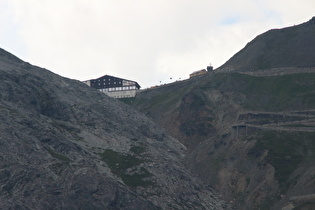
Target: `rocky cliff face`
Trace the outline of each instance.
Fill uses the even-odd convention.
[[[315,82],[314,66],[315,47],[314,38],[315,27],[314,18],[308,22],[297,26],[284,29],[272,30],[259,36],[212,74],[208,74],[142,92],[134,99],[126,102],[147,115],[164,128],[174,137],[182,142],[188,149],[187,163],[192,171],[196,172],[203,181],[221,193],[225,199],[238,209],[315,209],[315,181],[314,177],[315,145],[314,141],[315,135],[314,111],[315,107]]]
[[[216,70],[223,71],[255,71],[280,68],[304,68],[315,67],[315,62],[314,58],[315,50],[315,41],[313,37],[315,36],[315,16],[309,21],[300,25],[279,29],[274,29],[260,35],[250,42],[241,50],[220,67]]]
[[[217,73],[171,85],[142,92],[132,101],[131,105],[144,112],[167,130],[173,136],[180,140],[189,149],[187,163],[192,171],[196,172],[203,181],[221,193],[225,199],[238,209],[280,209],[285,207],[314,208],[315,171],[314,164],[315,144],[313,140],[315,136],[314,112],[315,108],[314,98],[315,84],[315,74],[294,74],[272,77],[260,77],[234,73]],[[296,199],[301,197],[306,199]]]
[[[44,69],[36,67],[22,61],[4,50],[0,50],[0,154],[0,184],[1,188],[0,209],[219,209],[228,208],[211,189],[202,183],[188,171],[183,161],[186,154],[186,147],[171,137],[162,129],[145,116],[135,111],[124,104],[82,84],[81,82],[63,78]]]

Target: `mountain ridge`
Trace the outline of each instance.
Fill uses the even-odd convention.
[[[280,29],[272,29],[264,33],[259,35],[250,42],[242,49],[216,70],[219,71],[236,71],[240,72],[247,71],[254,71],[275,68],[296,67],[294,68],[315,67],[314,54],[315,54],[314,49],[315,41],[311,38],[315,36],[315,18],[313,17],[312,19],[299,25]]]
[[[117,100],[108,97],[102,93],[87,86],[79,81],[64,78],[49,71],[24,62],[6,51],[0,49],[0,79],[1,83],[0,92],[0,184],[1,188],[0,201],[0,209],[182,209],[218,209],[229,208],[212,189],[204,185],[200,180],[187,170],[183,160],[186,155],[186,148],[179,142],[167,134],[165,130],[155,124],[150,119]]]
[[[315,73],[313,63],[315,54],[314,31],[314,18],[308,22],[295,27],[270,31],[258,36],[243,49],[213,73],[170,84],[166,87],[158,87],[141,92],[132,100],[124,101],[154,120],[188,148],[187,164],[191,170],[197,173],[204,183],[209,185],[222,194],[223,198],[237,209],[313,209],[315,205],[314,193],[315,183],[313,178],[315,173],[314,163],[315,145],[313,141],[315,134],[314,112],[315,108]],[[286,34],[302,29],[310,32],[305,34],[299,32],[297,37],[310,45],[308,49],[312,48],[309,57],[304,57],[304,54],[292,53],[295,57],[287,63],[288,59],[282,51],[287,48],[292,50],[292,45],[286,46],[281,46],[276,42],[287,43]],[[269,50],[266,46],[266,36],[270,36],[270,40],[277,40],[271,51],[279,55],[265,59],[270,65],[263,68],[255,68],[257,58],[266,55]],[[258,48],[251,44],[256,43],[262,43],[262,47]],[[247,63],[244,54],[245,50],[249,55]],[[296,65],[295,61],[307,65]],[[280,38],[271,36],[281,34]],[[282,61],[274,65],[273,61]]]

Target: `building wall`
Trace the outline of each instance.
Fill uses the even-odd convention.
[[[192,73],[188,76],[190,76],[190,78],[200,75],[206,74],[208,72],[204,69],[198,71],[196,71]]]
[[[135,97],[140,88],[140,86],[137,82],[111,76],[107,75],[104,76],[97,79],[93,79],[88,81],[84,81],[84,84],[85,83],[91,87],[99,90],[99,91],[104,93],[111,97],[116,98],[124,98]]]
[[[100,90],[102,91],[100,92],[104,92],[107,95],[114,98],[126,98],[135,97],[138,91],[137,89],[133,89],[135,90],[131,90],[117,91],[112,91],[110,92]]]
[[[99,89],[115,87],[135,86],[136,86],[139,90],[140,86],[137,82],[123,79],[107,75],[96,79],[94,79],[90,80],[90,86],[94,88]]]
[[[114,87],[122,87],[123,85],[123,79],[110,76],[105,76],[100,78],[91,80],[91,87],[98,89]]]

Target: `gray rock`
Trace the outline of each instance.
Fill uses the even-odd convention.
[[[1,189],[0,198],[0,209],[7,209],[221,209],[229,207],[210,189],[206,187],[188,171],[183,163],[186,154],[186,148],[148,118],[115,99],[110,98],[78,81],[63,78],[47,70],[33,66],[0,49],[0,185]]]

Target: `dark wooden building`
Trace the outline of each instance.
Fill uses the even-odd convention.
[[[135,97],[136,93],[140,90],[140,86],[137,82],[120,78],[108,75],[106,75],[99,78],[90,80],[83,82],[85,83],[91,87],[99,90],[103,92],[111,97],[118,98],[124,98]]]

